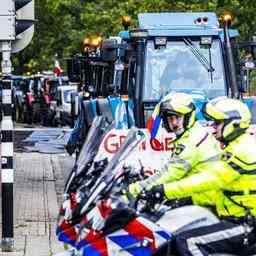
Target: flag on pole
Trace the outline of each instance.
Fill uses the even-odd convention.
[[[58,60],[55,60],[55,64],[53,72],[54,72],[55,76],[59,77],[61,75],[62,71],[61,66],[60,68],[60,64]]]
[[[160,150],[162,147],[162,146],[157,136],[161,126],[161,121],[160,110],[160,106],[162,102],[169,100],[172,95],[172,92],[168,94],[156,105],[152,114],[147,121],[146,126],[150,133],[150,141],[151,145]]]

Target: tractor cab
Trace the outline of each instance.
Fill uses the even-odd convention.
[[[123,42],[130,45],[133,51],[128,60],[128,81],[127,79],[128,88],[133,94],[135,109],[135,115],[137,126],[144,127],[147,119],[151,114],[157,102],[168,93],[172,91],[186,92],[192,95],[199,108],[207,100],[218,96],[233,95],[237,92],[236,84],[234,84],[234,77],[230,76],[235,72],[233,67],[230,63],[230,56],[225,45],[225,31],[221,29],[215,13],[202,12],[200,13],[143,13],[138,16],[139,24],[139,28],[134,30],[120,32],[119,36],[122,37]],[[229,38],[234,38],[238,35],[237,31],[228,29]]]

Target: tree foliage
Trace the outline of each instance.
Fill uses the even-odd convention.
[[[132,17],[133,22],[132,26],[137,27],[137,14],[143,12],[203,11],[214,11],[219,15],[225,11],[231,11],[235,17],[233,25],[240,31],[240,41],[248,40],[255,32],[256,24],[256,16],[254,15],[256,8],[255,2],[251,0],[153,0],[90,0],[35,0],[36,11],[36,17],[35,32],[34,37],[30,45],[20,53],[14,55],[13,61],[16,73],[27,72],[25,71],[35,72],[53,68],[53,59],[56,52],[63,64],[66,58],[73,54],[81,51],[81,43],[84,37],[90,35],[101,35],[105,37],[116,34],[122,29],[120,17],[123,15],[128,15]]]

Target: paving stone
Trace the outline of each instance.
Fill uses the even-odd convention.
[[[50,246],[49,241],[49,237],[47,236],[28,236],[27,239],[25,255],[23,256],[50,256],[51,254]]]
[[[73,165],[73,159],[65,155],[51,155],[35,153],[15,153],[15,170],[14,193],[14,230],[15,252],[0,252],[0,256],[47,256],[64,250],[62,243],[58,242],[55,235],[57,216],[61,200],[60,195],[64,189],[65,180]],[[1,220],[1,210],[0,212],[0,222]],[[56,192],[56,187],[58,192]]]

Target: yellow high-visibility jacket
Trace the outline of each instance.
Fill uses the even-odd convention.
[[[209,201],[215,204],[217,212],[219,216],[230,216],[243,217],[248,209],[256,216],[256,139],[248,134],[242,134],[226,146],[222,154],[221,161],[209,162],[209,167],[205,162],[205,171],[199,172],[184,178],[178,181],[168,183],[164,183],[164,189],[166,197],[170,199],[180,198],[192,196],[194,203],[199,204],[205,204],[206,195],[209,194]],[[215,167],[211,168],[214,163]]]

